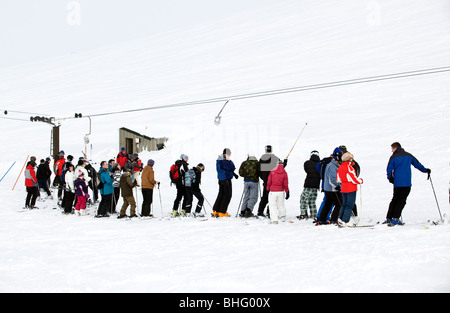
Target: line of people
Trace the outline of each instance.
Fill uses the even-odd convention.
[[[102,161],[98,173],[93,168],[83,157],[79,159],[76,167],[72,164],[73,156],[64,157],[64,151],[60,152],[54,166],[55,179],[52,185],[57,187],[59,203],[65,214],[71,213],[74,207],[75,214],[84,215],[88,203],[96,203],[100,191],[101,197],[96,217],[106,217],[115,212],[120,196],[124,199],[118,218],[126,217],[126,210],[130,207],[130,217],[136,217],[136,202],[132,191],[137,185],[141,186],[143,201],[140,216],[151,217],[151,206],[153,202],[153,189],[161,183],[156,181],[153,167],[156,161],[149,159],[145,167],[137,154],[128,155],[123,147],[115,160]],[[241,218],[255,217],[253,212],[260,197],[256,217],[269,217],[273,224],[286,217],[284,201],[290,198],[288,174],[285,170],[288,160],[282,160],[273,154],[271,145],[267,145],[264,153],[259,160],[252,154],[241,165],[237,175],[235,166],[231,158],[231,151],[226,147],[216,161],[216,167],[219,190],[213,206],[213,217],[229,217],[228,208],[233,194],[232,179],[244,178],[244,187],[238,211]],[[306,175],[300,200],[300,220],[312,218],[317,225],[336,224],[342,227],[354,226],[350,216],[357,217],[356,199],[357,185],[364,183],[360,176],[360,166],[345,146],[338,146],[330,156],[321,160],[318,151],[312,151],[309,159],[303,164]],[[189,170],[189,157],[184,154],[169,169],[171,184],[175,185],[177,191],[172,210],[172,216],[203,216],[205,198],[200,189],[202,176],[205,166],[201,163]],[[401,214],[411,189],[411,164],[422,172],[430,174],[431,170],[427,169],[401,147],[399,143],[391,145],[393,154],[387,167],[387,178],[394,186],[394,194],[387,213],[386,222],[390,225],[401,225]],[[34,208],[41,187],[51,198],[51,193],[48,187],[52,173],[50,169],[50,158],[41,161],[36,174],[36,158],[32,157],[27,165],[25,173],[25,184],[27,188],[26,208]],[[324,192],[323,200],[318,211],[316,204],[319,188]],[[192,210],[194,196],[198,201],[193,213]],[[89,188],[93,191],[94,199],[90,201]],[[260,191],[260,178],[264,184]]]

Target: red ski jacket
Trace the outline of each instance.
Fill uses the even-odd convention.
[[[288,183],[288,176],[283,165],[284,164],[279,164],[275,169],[270,172],[267,184],[267,190],[273,192],[281,192],[285,191],[287,193],[289,192]]]
[[[35,170],[33,166],[29,163],[28,164],[25,171],[25,186],[28,187],[35,187],[37,184],[37,180]]]
[[[128,155],[125,151],[124,153],[121,152],[117,155],[116,160],[116,161],[119,165],[120,163],[121,168],[124,169],[127,161],[128,159]]]
[[[55,175],[60,176],[61,176],[64,164],[65,164],[66,160],[65,158],[62,158],[58,160],[55,165]]]
[[[357,191],[357,185],[363,183],[363,179],[357,177],[355,169],[353,167],[354,163],[352,162],[343,162],[340,166],[337,171],[336,177],[337,181],[341,183],[341,192],[344,193],[349,193]]]

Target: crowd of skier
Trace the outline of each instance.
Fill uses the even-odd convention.
[[[144,164],[139,158],[139,154],[128,154],[123,147],[115,159],[101,162],[98,172],[85,158],[81,157],[76,161],[70,154],[66,159],[64,151],[60,151],[52,169],[50,158],[40,160],[40,165],[36,164],[36,157],[31,157],[25,171],[25,183],[27,191],[25,209],[36,209],[36,201],[43,189],[49,199],[53,199],[50,187],[57,190],[58,204],[65,214],[86,215],[86,207],[99,202],[96,217],[108,217],[113,214],[117,214],[117,218],[138,218],[136,199],[133,192],[136,186],[140,186],[143,200],[140,218],[152,218],[153,190],[160,187],[160,182],[156,180],[153,168],[155,161],[151,159]],[[244,178],[244,187],[237,214],[242,218],[270,218],[270,223],[275,224],[287,217],[284,201],[290,199],[289,180],[286,170],[288,159],[282,160],[273,154],[272,146],[267,145],[264,153],[259,160],[252,154],[239,166],[238,174],[231,158],[231,151],[226,147],[216,161],[216,167],[219,190],[212,208],[212,216],[218,218],[229,217],[228,208],[233,194],[232,179]],[[316,225],[335,224],[341,227],[356,227],[357,219],[356,197],[358,186],[364,182],[360,176],[360,166],[345,146],[339,146],[327,157],[320,160],[319,151],[312,151],[309,159],[303,164],[306,175],[300,200],[300,214],[297,219],[312,219]],[[201,163],[189,169],[189,157],[184,154],[169,169],[171,184],[176,187],[176,194],[171,213],[171,217],[184,216],[205,217],[206,211],[204,207],[205,198],[200,188],[205,166]],[[422,172],[430,174],[431,170],[426,168],[413,156],[404,150],[396,141],[391,147],[393,153],[388,163],[387,178],[394,186],[394,190],[385,221],[389,226],[402,225],[401,215],[411,188],[411,165]],[[320,190],[324,192],[323,200],[318,210],[316,204]],[[121,196],[124,201],[120,211],[116,210]],[[194,196],[197,200],[197,205],[193,208]],[[129,207],[129,216],[125,215]]]

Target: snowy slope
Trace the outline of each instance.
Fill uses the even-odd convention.
[[[313,227],[310,222],[286,223],[276,226],[260,221],[234,219],[205,221],[185,220],[118,221],[60,215],[47,200],[39,211],[21,212],[25,193],[22,175],[15,189],[11,190],[28,154],[43,158],[49,155],[50,127],[42,124],[0,119],[1,147],[8,147],[0,161],[0,176],[16,161],[15,166],[0,184],[0,217],[4,225],[0,230],[0,291],[47,291],[254,292],[379,291],[444,292],[450,290],[449,224],[429,228],[427,220],[438,220],[439,215],[430,184],[423,173],[413,170],[413,188],[402,218],[408,223],[404,228],[340,229],[333,227]],[[64,118],[80,112],[87,115],[172,104],[198,100],[445,66],[450,59],[449,20],[450,7],[447,1],[434,1],[402,1],[346,1],[341,4],[313,1],[289,1],[262,7],[197,27],[34,63],[0,69],[0,109],[44,114]],[[225,109],[220,127],[212,122],[224,103],[217,103],[92,118],[92,157],[95,163],[112,158],[119,152],[118,128],[127,127],[150,136],[170,138],[165,151],[141,154],[142,160],[155,159],[156,179],[161,180],[161,208],[158,195],[155,191],[154,213],[169,215],[175,192],[169,185],[168,169],[181,153],[189,154],[191,166],[201,162],[206,165],[202,189],[209,202],[214,202],[217,191],[215,160],[223,148],[231,148],[233,160],[238,167],[249,153],[260,157],[266,144],[272,144],[280,159],[287,155],[303,126],[308,122],[301,139],[290,157],[287,169],[290,179],[291,199],[286,202],[288,218],[292,220],[299,212],[299,201],[304,179],[303,165],[311,150],[318,150],[324,158],[338,145],[346,144],[361,166],[364,184],[358,198],[363,225],[384,219],[393,188],[386,180],[385,171],[392,142],[398,141],[431,171],[442,213],[448,213],[450,108],[449,73],[233,101]],[[61,148],[77,158],[85,148],[83,138],[89,131],[88,119],[61,120]],[[234,217],[240,200],[243,182],[235,180],[233,197],[229,211]],[[9,113],[8,117],[28,119],[30,114]]]

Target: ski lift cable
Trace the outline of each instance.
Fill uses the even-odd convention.
[[[284,94],[329,88],[333,88],[351,85],[406,78],[450,72],[450,66],[446,66],[444,67],[440,67],[396,73],[361,78],[345,80],[294,87],[262,91],[257,92],[240,94],[232,96],[221,97],[192,101],[184,102],[134,109],[111,112],[107,112],[87,115],[83,115],[83,118],[88,118],[130,113],[152,110],[176,108],[190,106],[195,106],[199,105],[217,103],[227,101],[218,115],[219,116],[225,106],[229,101],[240,100]],[[18,111],[8,111],[15,113],[37,115],[46,116],[46,114],[42,114]],[[59,121],[70,119],[74,119],[76,117],[67,117],[63,118],[55,118]],[[6,119],[12,119],[9,117],[3,117]]]
[[[450,72],[450,66],[433,68],[428,69],[397,73],[346,80],[324,83],[287,88],[248,93],[231,96],[213,98],[194,101],[184,102],[158,106],[127,110],[94,114],[88,115],[90,117],[96,117],[109,115],[130,113],[150,110],[165,109],[216,103],[226,101],[240,100],[254,98],[284,94],[304,91],[339,87],[373,82],[390,80],[420,76]]]

